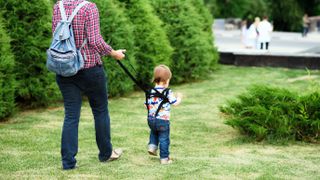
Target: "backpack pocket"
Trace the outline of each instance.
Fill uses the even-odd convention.
[[[50,71],[54,72],[59,75],[66,77],[69,77],[75,75],[83,66],[83,61],[82,57],[79,57],[77,53],[73,51],[61,52],[58,51],[53,49],[48,49],[47,52],[47,64],[46,62],[47,67]]]

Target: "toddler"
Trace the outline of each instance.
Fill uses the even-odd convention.
[[[160,164],[168,164],[173,163],[169,156],[170,134],[170,105],[176,105],[180,104],[182,98],[182,94],[178,92],[175,96],[170,89],[168,89],[169,84],[172,74],[170,70],[167,66],[163,65],[158,65],[160,66],[155,67],[154,72],[153,82],[155,83],[155,87],[151,90],[150,95],[146,100],[146,104],[148,111],[148,124],[150,128],[150,137],[148,147],[148,153],[151,155],[157,156],[158,144],[160,151]],[[159,97],[151,95],[156,94],[156,90],[157,91],[165,96]]]

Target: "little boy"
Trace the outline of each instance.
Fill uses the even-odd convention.
[[[148,146],[148,153],[151,155],[157,156],[157,150],[159,144],[160,154],[160,164],[168,164],[173,163],[169,156],[170,132],[170,105],[176,105],[180,104],[182,97],[182,93],[177,93],[176,97],[168,87],[172,74],[170,70],[167,66],[163,65],[158,65],[160,66],[155,67],[154,72],[153,82],[155,83],[155,87],[151,91],[151,93],[155,93],[155,89],[166,97],[167,97],[167,102],[161,102],[165,100],[160,97],[153,97],[147,98],[146,103],[148,111],[148,124],[150,128],[150,138]]]

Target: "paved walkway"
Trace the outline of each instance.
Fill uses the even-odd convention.
[[[238,54],[253,54],[276,55],[281,55],[288,56],[286,55],[303,56],[320,56],[320,33],[318,32],[309,33],[307,37],[303,38],[300,33],[282,32],[272,32],[272,38],[269,51],[262,50],[256,49],[246,49],[241,42],[241,34],[240,30],[228,30],[214,29],[215,39],[215,44],[217,47],[219,52],[232,52]]]

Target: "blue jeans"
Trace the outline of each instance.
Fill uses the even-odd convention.
[[[170,121],[168,120],[157,119],[153,117],[149,117],[148,120],[148,124],[150,128],[150,133],[149,146],[157,148],[159,144],[160,148],[160,158],[163,159],[168,158],[169,156],[170,135]]]
[[[93,113],[95,125],[96,141],[99,150],[99,154],[98,156],[100,161],[104,161],[108,160],[112,152],[112,148],[110,132],[110,121],[108,109],[108,103],[106,79],[105,73],[103,67],[99,66],[96,66],[92,68],[81,70],[74,76],[70,77],[64,77],[57,75],[56,80],[62,94],[64,102],[65,114],[64,122],[62,132],[61,148],[62,162],[63,169],[71,169],[75,167],[76,163],[75,157],[78,151],[78,129],[82,99],[82,94],[87,96]]]

